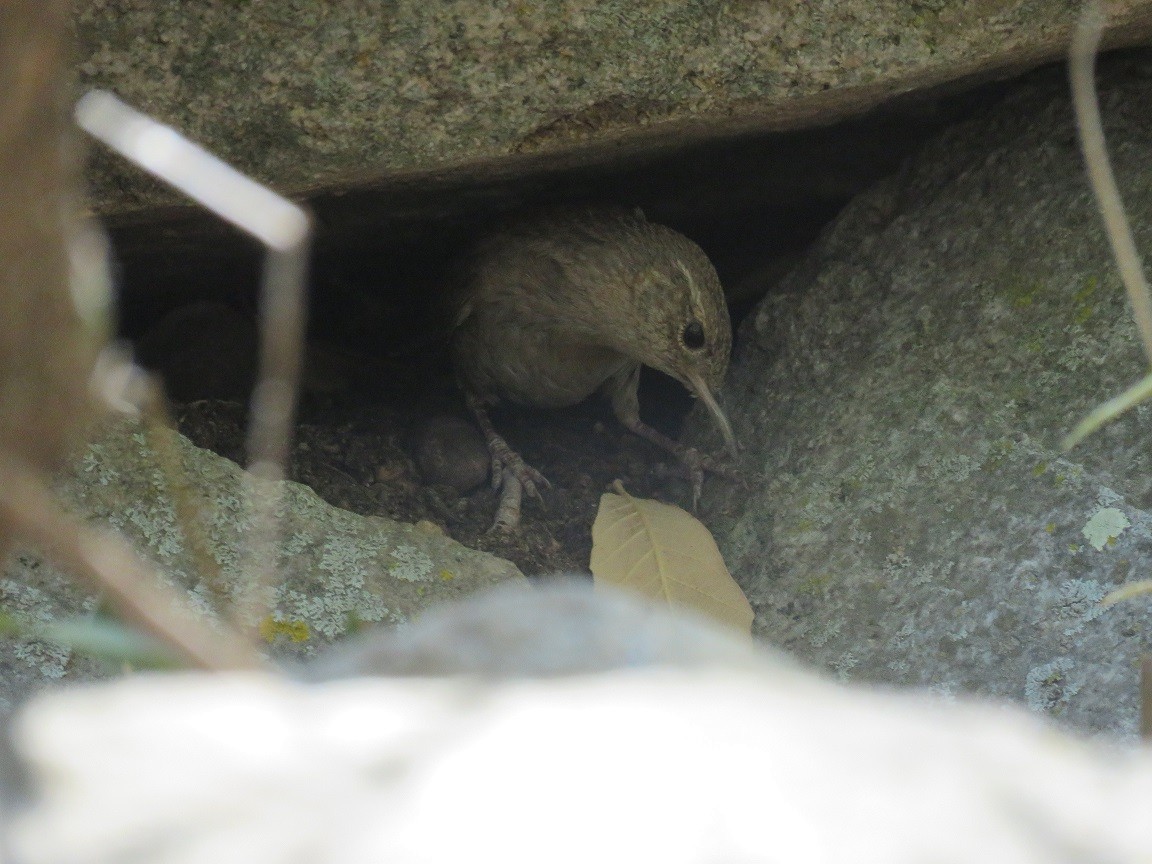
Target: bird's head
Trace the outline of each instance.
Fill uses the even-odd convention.
[[[730,453],[736,454],[736,442],[729,422],[715,398],[727,372],[732,341],[730,318],[719,276],[705,254],[694,242],[671,229],[648,222],[641,264],[634,272],[633,312],[637,326],[643,334],[633,352],[636,359],[677,379],[704,403],[723,436]]]

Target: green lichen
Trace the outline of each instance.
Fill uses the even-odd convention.
[[[1094,275],[1086,279],[1083,286],[1074,293],[1070,307],[1073,321],[1077,326],[1086,323],[1094,314],[1097,301],[1097,290],[1099,286],[1099,280]]]
[[[835,574],[826,571],[812,575],[798,583],[797,591],[802,594],[823,594],[836,580]]]
[[[269,614],[262,620],[259,627],[260,636],[267,642],[272,644],[279,637],[284,637],[295,644],[307,641],[311,637],[311,632],[306,622],[298,619],[292,620],[281,620]]]
[[[1039,281],[1025,282],[1011,282],[1007,285],[1005,293],[1012,307],[1019,310],[1032,306],[1044,288],[1044,284]]]

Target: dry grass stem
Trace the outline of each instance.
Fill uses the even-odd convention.
[[[261,338],[259,376],[252,398],[247,443],[248,467],[245,479],[254,523],[243,568],[257,577],[249,593],[238,599],[237,620],[259,621],[278,578],[276,568],[279,527],[279,482],[283,480],[291,444],[304,336],[306,267],[309,248],[309,232],[305,229],[287,249],[269,246],[265,261],[261,294]]]
[[[162,387],[156,377],[145,373],[141,379],[142,391],[139,397],[139,407],[148,446],[156,456],[160,470],[171,497],[177,525],[183,536],[186,548],[196,572],[213,597],[217,614],[224,620],[230,620],[230,597],[218,564],[210,549],[204,530],[201,505],[188,487],[175,438],[177,434],[167,406]]]
[[[292,436],[302,350],[305,310],[304,292],[312,222],[301,208],[252,180],[174,130],[133,109],[108,92],[91,91],[78,102],[75,115],[79,125],[108,146],[262,242],[267,247],[261,294],[260,376],[253,394],[249,424],[246,485],[253,525],[242,570],[255,575],[250,585],[235,599],[235,620],[259,622],[276,582],[279,491]]]
[[[1152,742],[1152,655],[1142,655],[1140,663],[1140,737],[1145,742]]]
[[[1069,71],[1075,115],[1083,154],[1091,185],[1104,221],[1107,235],[1130,303],[1147,359],[1152,365],[1152,299],[1108,156],[1096,90],[1094,67],[1106,18],[1104,7],[1099,0],[1089,0],[1082,11],[1069,52]],[[1102,426],[1152,395],[1152,372],[1118,396],[1097,407],[1062,442],[1065,450],[1070,449]]]
[[[0,262],[0,430],[0,553],[19,545],[35,546],[51,560],[105,592],[118,611],[167,643],[196,666],[214,669],[252,668],[261,664],[258,655],[228,631],[214,631],[192,614],[177,593],[162,586],[155,573],[117,536],[95,532],[66,515],[52,500],[47,478],[79,441],[95,406],[89,390],[89,375],[107,330],[111,288],[102,236],[82,219],[77,198],[79,163],[68,117],[72,91],[68,70],[69,3],[64,0],[12,0],[0,4]]]
[[[1090,181],[1105,224],[1108,237],[1132,308],[1146,356],[1152,365],[1152,298],[1107,153],[1095,83],[1094,66],[1105,22],[1104,10],[1099,0],[1091,0],[1086,5],[1076,28],[1069,59],[1071,88],[1081,144]]]

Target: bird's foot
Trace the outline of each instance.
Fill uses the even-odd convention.
[[[488,533],[513,531],[519,524],[521,516],[522,485],[512,470],[504,469],[501,473],[499,482],[500,496],[493,524],[488,528]]]
[[[509,446],[503,438],[494,434],[487,440],[492,462],[491,482],[494,489],[499,489],[504,485],[509,472],[530,496],[542,500],[539,489],[552,487],[550,483],[544,475],[532,466],[525,462],[521,456]]]
[[[521,503],[523,491],[543,502],[540,488],[550,488],[551,484],[543,474],[527,463],[496,431],[480,399],[473,394],[466,392],[466,402],[483,432],[491,458],[491,478],[492,488],[501,492],[494,522],[489,531],[509,531],[518,526],[520,519]]]
[[[673,449],[669,450],[678,458],[691,485],[692,493],[692,509],[694,513],[697,509],[704,485],[705,472],[717,475],[731,481],[740,483],[744,482],[744,478],[732,467],[723,464],[711,457],[701,453],[693,447],[678,445]]]
[[[667,437],[657,430],[638,420],[625,423],[626,427],[635,433],[672,454],[678,459],[691,485],[692,493],[692,510],[696,511],[703,489],[705,472],[712,473],[735,482],[744,482],[742,476],[733,468],[699,452],[695,448],[686,446]]]
[[[527,463],[499,435],[493,435],[488,442],[492,460],[492,487],[499,490],[500,495],[495,517],[489,532],[506,532],[514,530],[520,524],[522,495],[524,491],[544,503],[539,488],[550,488],[551,484],[543,474]]]

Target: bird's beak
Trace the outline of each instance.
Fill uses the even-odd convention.
[[[698,374],[690,372],[686,375],[687,379],[686,383],[696,396],[703,402],[719,428],[725,441],[728,451],[733,458],[737,457],[738,447],[729,421],[716,401],[702,377]]]

